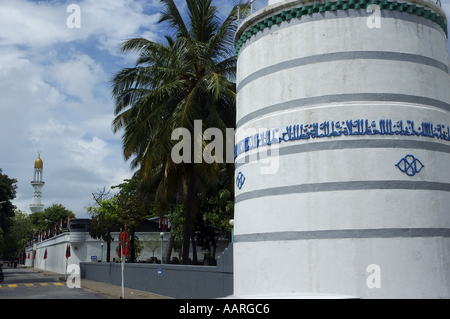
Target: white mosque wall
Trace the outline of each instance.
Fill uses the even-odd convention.
[[[67,243],[70,247],[71,255],[67,261],[67,265],[76,264],[77,266],[81,262],[97,262],[102,259],[102,252],[101,243],[103,243],[103,260],[106,261],[107,251],[106,253],[107,245],[104,241],[93,239],[88,232],[74,232],[60,234],[52,238],[34,244],[26,249],[26,253],[25,266],[42,270],[45,270],[57,273],[64,274],[66,267],[66,253]],[[152,233],[136,232],[135,235],[142,241],[148,239],[157,237],[158,241],[155,246],[158,247],[153,251],[144,245],[144,249],[136,261],[145,261],[152,257],[156,257],[160,262],[161,258],[160,233]],[[114,239],[110,246],[110,260],[118,259],[116,248],[119,244],[118,238],[120,233],[114,232],[112,235]],[[216,256],[218,256],[230,244],[226,241],[219,241]],[[163,240],[163,251],[168,241],[169,233],[165,233]],[[202,251],[198,246],[198,259],[203,260],[203,255],[207,251]],[[177,252],[173,251],[171,257],[178,257]],[[43,260],[44,254],[47,248],[47,259]],[[192,260],[192,248],[189,255]],[[36,252],[36,256],[33,260],[34,252]],[[27,257],[30,252],[30,258]]]

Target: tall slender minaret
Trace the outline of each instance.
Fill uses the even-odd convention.
[[[33,180],[31,184],[33,188],[33,202],[30,206],[30,210],[34,213],[35,212],[43,211],[44,207],[45,206],[41,203],[42,193],[42,188],[45,184],[43,180],[43,162],[40,157],[41,152],[39,150],[38,155],[38,157],[35,162],[34,171],[34,176]]]

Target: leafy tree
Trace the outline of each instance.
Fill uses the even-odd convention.
[[[137,172],[132,179],[127,179],[123,181],[125,182],[111,188],[113,189],[120,188],[119,193],[116,195],[117,199],[119,222],[123,230],[126,225],[127,230],[131,236],[130,237],[130,262],[135,262],[136,256],[135,229],[140,227],[142,220],[146,217],[154,217],[154,212],[152,208],[152,203],[148,197],[139,190],[139,172]]]
[[[17,183],[17,179],[12,179],[7,176],[8,175],[2,174],[2,170],[0,167],[0,226],[6,233],[11,225],[11,221],[7,218],[13,217],[16,206],[11,203],[11,202],[16,196]]]
[[[55,224],[56,222],[56,228],[58,231],[60,222],[62,219],[63,226],[63,230],[67,228],[67,222],[69,215],[71,219],[75,219],[75,214],[70,210],[66,208],[61,204],[53,204],[46,208],[41,212],[36,212],[29,215],[29,217],[33,226],[36,231],[35,235],[40,232],[51,229],[49,230],[52,236]]]
[[[110,187],[113,189],[119,189],[119,191],[114,197],[110,197],[109,193],[104,189],[92,194],[96,204],[87,208],[88,212],[92,219],[89,230],[91,237],[104,240],[107,244],[107,261],[110,262],[110,246],[113,239],[110,232],[115,231],[123,230],[125,226],[130,235],[130,254],[129,261],[134,263],[142,248],[142,244],[138,242],[135,233],[135,229],[141,225],[143,218],[154,217],[154,207],[153,202],[149,202],[149,197],[139,190],[139,172],[136,172],[131,179],[126,179],[122,184]]]
[[[141,253],[144,248],[144,244],[143,243],[139,238],[138,236],[135,236],[134,243],[134,248],[136,261],[138,259]]]
[[[110,253],[111,243],[114,239],[111,235],[111,231],[117,231],[120,224],[119,209],[116,196],[105,200],[98,200],[98,206],[90,206],[86,209],[91,217],[91,220],[89,230],[90,235],[95,239],[101,239],[107,243],[107,254],[106,261],[110,263]]]
[[[4,231],[0,228],[0,258],[2,257],[3,253],[5,250],[6,243],[5,236],[6,235]]]
[[[179,252],[179,258],[182,262],[184,257],[181,256],[182,249],[182,245],[184,233],[184,227],[185,221],[186,209],[184,204],[179,204],[176,208],[169,216],[169,220],[171,224],[171,234],[173,237],[173,249],[177,252]]]
[[[9,249],[12,252],[16,255],[21,252],[23,252],[28,241],[33,241],[35,233],[33,226],[30,219],[28,215],[22,211],[16,209],[15,215],[12,219],[11,231],[8,237]]]
[[[10,234],[13,223],[13,217],[15,216],[15,212],[16,206],[10,202],[16,197],[17,179],[10,178],[5,174],[2,173],[2,169],[0,167],[0,235],[3,237],[0,237],[0,255],[1,257],[4,253],[6,258],[8,258],[10,253],[13,253],[13,250],[7,248],[7,243],[9,242],[7,239]]]
[[[43,212],[46,219],[50,221],[56,222],[58,225],[61,219],[62,220],[64,226],[64,221],[67,221],[69,216],[73,219],[74,217],[75,219],[75,214],[70,210],[66,208],[61,204],[52,204],[52,205],[46,208],[45,208]],[[67,222],[66,225],[67,227]]]
[[[197,218],[197,240],[204,250],[209,250],[209,257],[215,260],[216,251],[219,238],[230,234],[231,228],[229,221],[234,217],[234,201],[232,201],[230,190],[225,189],[220,190],[218,195],[204,200],[201,206],[202,213],[201,218]]]
[[[34,235],[33,227],[27,214],[17,209],[16,209],[13,217],[10,217],[10,227],[9,232],[5,233],[0,230],[0,246],[2,246],[4,254],[6,258],[18,258],[19,254],[24,251],[27,242],[33,240],[33,233]]]
[[[113,79],[113,95],[115,99],[115,118],[113,122],[114,133],[124,128],[122,140],[125,159],[130,159],[133,155],[132,167],[141,166],[143,178],[150,178],[156,173],[163,173],[168,184],[179,184],[183,177],[186,182],[187,189],[184,201],[186,208],[183,236],[183,263],[188,264],[190,240],[193,234],[191,226],[195,199],[198,193],[197,186],[198,175],[200,171],[209,173],[209,177],[212,183],[219,172],[217,161],[211,164],[196,162],[192,151],[189,163],[175,165],[170,157],[173,146],[172,133],[177,128],[187,129],[193,136],[195,120],[202,120],[202,133],[209,128],[219,128],[224,135],[226,128],[235,128],[235,110],[236,88],[235,84],[236,62],[233,43],[236,29],[238,6],[235,6],[223,22],[219,20],[216,7],[212,5],[212,0],[186,0],[189,19],[185,22],[173,0],[159,0],[164,6],[159,23],[167,23],[174,32],[172,37],[166,36],[167,45],[140,38],[131,39],[121,44],[121,52],[135,52],[139,54],[135,67],[120,70]],[[249,7],[249,3],[238,3],[244,15]],[[192,145],[198,141],[196,135],[192,140]],[[202,151],[205,146],[204,140],[201,145]]]
[[[31,222],[34,228],[40,231],[43,231],[47,229],[49,225],[50,224],[45,221],[46,217],[43,211],[37,211],[39,212],[35,212],[28,215],[29,219]]]

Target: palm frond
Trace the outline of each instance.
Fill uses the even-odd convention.
[[[176,30],[176,36],[187,36],[189,33],[187,28],[178,9],[173,0],[159,0],[164,6],[161,16],[157,23],[168,22],[170,27]]]

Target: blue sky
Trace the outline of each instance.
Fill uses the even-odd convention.
[[[132,176],[132,172],[122,156],[120,133],[114,135],[111,130],[113,115],[113,104],[109,82],[113,74],[122,68],[133,66],[136,56],[117,54],[117,45],[130,37],[144,37],[151,40],[162,40],[163,36],[170,33],[164,26],[156,24],[162,7],[157,0],[64,0],[52,1],[0,0],[0,167],[9,177],[18,179],[17,198],[12,202],[22,211],[30,214],[29,205],[32,201],[32,187],[30,183],[33,177],[34,162],[39,150],[44,164],[44,175],[43,202],[47,207],[54,203],[60,203],[75,213],[78,218],[86,217],[86,207],[93,203],[91,193],[104,187],[109,188]],[[81,28],[68,28],[66,20],[73,12],[66,12],[69,4],[77,4],[81,10]],[[237,1],[219,0],[214,2],[225,16]],[[267,0],[257,0],[256,9],[267,5]],[[185,0],[178,0],[179,8],[186,9]]]
[[[34,163],[39,150],[44,164],[43,204],[48,206],[54,203],[60,203],[75,213],[78,218],[86,217],[86,207],[93,203],[91,193],[104,187],[109,188],[132,176],[129,163],[124,161],[121,148],[120,133],[114,135],[111,130],[113,107],[109,82],[113,74],[124,67],[132,67],[136,56],[117,54],[117,45],[126,39],[140,37],[162,41],[163,36],[170,33],[164,26],[156,24],[161,7],[157,0],[56,0],[52,1],[0,0],[0,167],[9,177],[18,179],[17,198],[12,202],[21,210],[30,214],[29,205],[32,201],[32,188],[30,184],[33,176]],[[68,28],[66,22],[71,13],[66,10],[70,4],[77,4],[81,10],[81,28]],[[238,0],[215,0],[215,4],[225,16]],[[255,11],[267,6],[268,0],[255,0]],[[444,10],[450,13],[450,2],[445,0]],[[179,7],[185,9],[184,0],[175,0]]]

